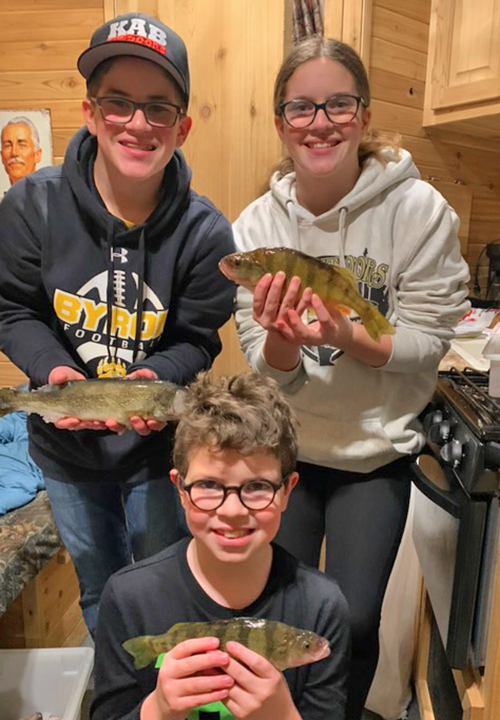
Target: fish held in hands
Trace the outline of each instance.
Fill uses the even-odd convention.
[[[219,263],[220,270],[227,278],[253,292],[261,277],[268,273],[274,275],[279,271],[285,272],[287,285],[295,275],[300,278],[302,290],[309,287],[317,294],[326,306],[348,307],[358,314],[367,332],[373,340],[379,342],[382,334],[394,334],[395,330],[393,326],[372,303],[361,296],[354,276],[348,269],[339,267],[290,248],[279,247],[275,248],[258,248],[249,252],[235,253],[223,257]]]
[[[104,421],[112,418],[128,428],[133,428],[129,418],[135,416],[164,422],[177,419],[183,410],[183,401],[184,389],[168,381],[144,379],[92,379],[68,382],[60,385],[46,385],[31,391],[13,388],[0,389],[0,417],[12,412],[19,411],[38,414],[48,422],[56,422],[65,417],[75,417],[83,421],[87,420]]]
[[[220,641],[220,649],[224,650],[228,641],[236,641],[264,657],[278,670],[299,666],[318,661],[331,655],[328,640],[311,631],[296,628],[281,622],[263,619],[240,617],[210,622],[183,622],[173,625],[166,633],[159,635],[149,635],[132,638],[123,643],[124,649],[134,657],[134,668],[140,669],[155,661],[160,654],[168,652],[181,642],[192,638],[217,637]]]

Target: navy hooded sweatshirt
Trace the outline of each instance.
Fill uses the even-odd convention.
[[[138,368],[151,368],[160,378],[182,385],[192,380],[198,371],[209,368],[221,348],[218,330],[231,316],[234,287],[218,270],[218,259],[234,250],[230,224],[208,200],[190,189],[190,172],[179,149],[165,169],[161,199],[150,217],[142,224],[131,228],[108,212],[93,182],[93,167],[98,144],[84,127],[72,138],[62,166],[41,169],[15,184],[0,202],[0,348],[27,375],[33,388],[46,384],[50,371],[57,366],[70,366],[91,378],[103,373],[110,361],[124,366],[128,373]],[[172,426],[143,438],[131,430],[120,436],[108,431],[65,431],[43,421],[37,414],[29,417],[30,453],[45,475],[60,480],[92,481],[117,480],[134,483],[166,476],[169,468],[169,442]]]

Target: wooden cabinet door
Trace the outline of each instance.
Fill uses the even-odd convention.
[[[500,98],[500,0],[433,0],[431,15],[429,60],[432,69],[431,107],[433,111],[464,107]]]

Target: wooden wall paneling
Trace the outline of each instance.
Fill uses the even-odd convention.
[[[78,55],[87,47],[92,31],[104,21],[103,0],[82,0],[76,5],[70,0],[2,0],[0,7],[0,25],[2,29],[2,44],[0,48],[0,108],[13,109],[27,109],[48,108],[50,112],[54,139],[54,163],[62,162],[68,140],[83,123],[81,112],[81,101],[85,92],[85,83],[75,68]]]
[[[398,0],[377,0],[376,6],[399,13],[403,17],[407,17],[424,22],[428,25],[430,16],[431,0],[414,0],[410,2]]]
[[[324,0],[324,31],[325,37],[329,37],[341,40],[343,39],[343,27],[344,5],[350,0]],[[291,3],[294,0],[290,0]]]
[[[37,11],[58,10],[66,10],[70,5],[70,1],[66,0],[1,0],[1,12],[23,12],[31,10]],[[103,0],[78,0],[78,8],[82,10],[85,9],[101,9]]]
[[[345,0],[341,3],[336,0],[324,0],[325,36],[334,37],[348,43],[357,50],[368,70],[369,68],[370,46],[371,40],[372,10],[373,0]]]
[[[426,63],[427,59],[425,53],[408,48],[401,45],[386,41],[373,35],[371,46],[370,67],[385,71],[389,68],[392,73],[399,75],[425,83],[426,71]]]
[[[87,48],[89,38],[70,40],[55,40],[2,42],[0,46],[0,73],[16,71],[54,71],[66,68],[76,72],[76,60],[81,52]]]
[[[27,378],[22,371],[12,364],[8,358],[0,351],[0,387],[13,387],[27,382]]]
[[[2,30],[2,43],[25,41],[27,36],[34,42],[43,42],[47,40],[65,40],[89,38],[99,22],[102,22],[102,9],[98,8],[81,9],[67,0],[59,4],[59,9],[5,12],[2,4],[0,14],[0,26]],[[22,0],[17,7],[22,8]],[[64,16],[64,22],[61,21]]]
[[[425,86],[423,82],[415,80],[387,71],[376,69],[372,67],[370,75],[371,96],[375,100],[380,100],[392,103],[396,105],[403,105],[417,109],[421,112],[423,109],[424,92]]]
[[[16,107],[16,103],[21,102],[27,97],[32,97],[42,101],[48,101],[62,99],[66,100],[70,99],[80,102],[85,93],[85,81],[77,71],[54,70],[41,74],[31,70],[27,72],[4,72],[0,74],[0,95],[3,103],[10,103],[12,107]]]
[[[427,53],[428,35],[428,22],[426,23],[403,15],[399,12],[391,10],[375,5],[373,9],[373,22],[372,29],[373,35],[381,39],[401,45],[406,48],[412,49],[423,53]]]

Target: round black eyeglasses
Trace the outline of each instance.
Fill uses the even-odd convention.
[[[315,103],[314,101],[305,99],[295,99],[280,104],[279,109],[286,122],[292,127],[297,128],[303,128],[307,127],[313,123],[319,110],[323,110],[328,120],[333,124],[342,125],[351,122],[357,114],[359,109],[360,105],[366,106],[364,100],[359,96],[344,94],[338,94],[331,97],[326,101],[322,103]]]
[[[152,101],[146,102],[138,102],[128,99],[116,97],[97,97],[89,99],[97,104],[105,121],[114,124],[122,125],[131,121],[138,109],[142,110],[146,120],[151,126],[173,128],[179,116],[185,115],[184,109],[173,103]]]
[[[275,484],[270,481],[262,479],[250,480],[239,486],[226,486],[214,480],[208,479],[198,480],[188,485],[180,478],[181,487],[188,493],[191,503],[200,510],[209,511],[218,509],[225,501],[229,491],[235,491],[241,503],[249,510],[262,510],[271,505],[279,489],[287,483],[288,476],[281,480],[280,484]]]

